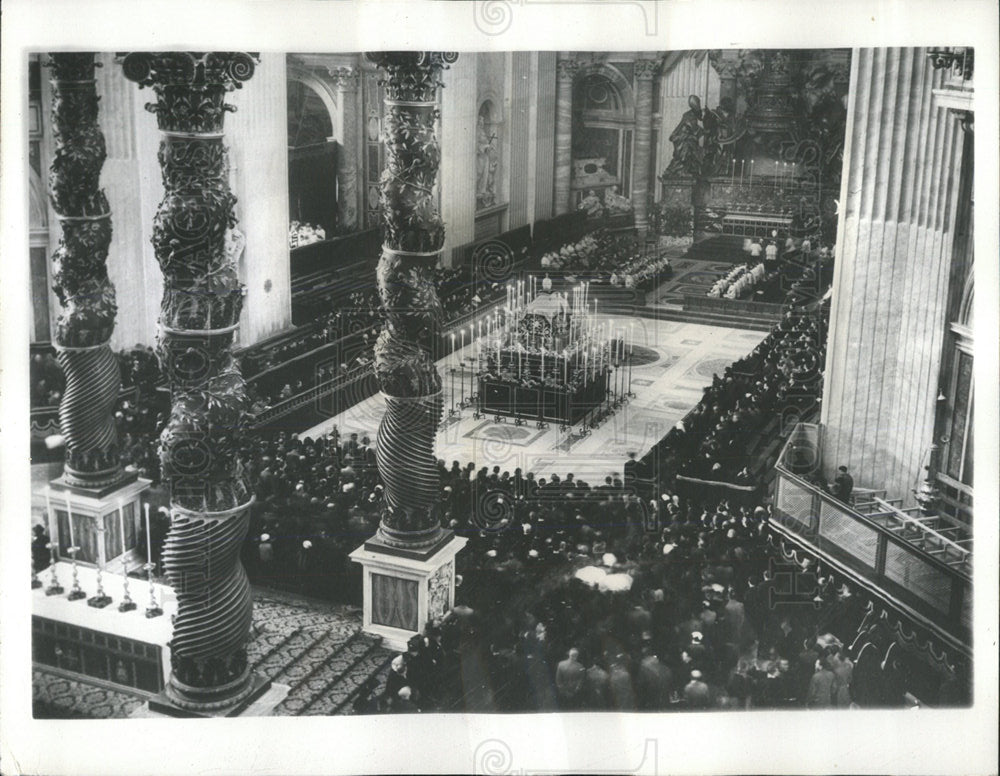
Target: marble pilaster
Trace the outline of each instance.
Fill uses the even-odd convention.
[[[532,141],[529,145],[529,169],[534,177],[534,192],[529,214],[532,223],[553,216],[555,111],[551,107],[555,102],[556,82],[555,76],[557,57],[556,52],[538,52],[532,55],[531,78],[531,116],[530,123],[533,128]]]
[[[441,111],[440,123],[442,155],[440,169],[441,212],[446,228],[442,262],[450,267],[454,250],[473,241],[475,236],[476,182],[477,56],[467,56],[460,59],[441,75],[445,88],[440,91]]]
[[[651,176],[650,172],[651,160],[652,117],[653,87],[657,69],[656,61],[648,59],[638,59],[635,64],[636,85],[635,96],[635,128],[633,146],[633,154],[632,203],[634,211],[636,228],[640,233],[648,230],[648,210]]]
[[[333,80],[340,108],[337,115],[341,126],[335,128],[335,133],[341,142],[342,153],[338,161],[337,175],[338,185],[338,215],[341,228],[348,230],[358,229],[360,208],[358,178],[358,162],[361,152],[359,140],[359,97],[360,69],[353,67],[339,67],[329,69],[330,76]]]
[[[279,333],[291,325],[291,279],[288,246],[288,187],[287,84],[285,55],[264,52],[254,77],[253,88],[232,92],[231,101],[238,108],[229,118],[227,129],[231,170],[231,185],[237,197],[238,228],[246,238],[245,252],[238,261],[240,276],[245,285],[246,295],[238,332],[238,345],[244,347]]]
[[[572,110],[574,79],[579,69],[579,63],[561,54],[557,64],[557,74],[555,126],[554,198],[554,214],[559,215],[571,211],[572,135]]]
[[[533,182],[530,172],[529,153],[524,152],[530,141],[531,133],[530,116],[531,68],[532,52],[511,52],[511,116],[510,145],[512,149],[520,149],[517,153],[509,154],[510,164],[510,190],[508,218],[508,228],[513,229],[529,223],[528,213],[529,201],[528,190]]]

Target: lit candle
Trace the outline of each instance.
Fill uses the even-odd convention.
[[[65,501],[67,513],[67,521],[69,526],[70,538],[70,546],[74,547],[76,546],[75,537],[75,533],[73,523],[70,501],[68,494],[65,494]]]
[[[121,546],[123,557],[127,551],[126,545],[125,526],[123,512],[123,506],[121,502],[119,502],[117,508],[119,518]]]
[[[45,491],[46,509],[46,520],[51,540],[54,545],[58,544],[57,530],[56,529],[57,524],[53,519],[55,518],[51,502],[50,491],[47,487]]]
[[[147,549],[147,563],[152,564],[151,555],[151,544],[150,521],[150,504],[147,502],[143,504],[145,516],[146,537]]]

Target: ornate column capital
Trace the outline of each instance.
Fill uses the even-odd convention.
[[[436,101],[437,88],[443,85],[439,79],[440,72],[456,62],[459,56],[457,52],[406,51],[394,52],[366,52],[365,58],[379,67],[385,72],[385,77],[379,81],[385,89],[387,100],[431,103]]]
[[[360,80],[360,70],[356,67],[328,67],[327,73],[336,88],[340,91],[347,91],[356,92],[359,86]]]
[[[649,81],[653,79],[659,74],[660,64],[659,60],[641,58],[636,60],[635,65],[635,76],[637,80],[644,81]]]
[[[582,66],[580,62],[574,59],[559,59],[557,62],[557,79],[560,81],[572,81],[580,70]]]
[[[157,101],[146,105],[147,110],[156,114],[159,128],[163,131],[202,133],[220,133],[222,129],[225,112],[236,109],[224,103],[224,93],[239,88],[253,76],[259,56],[256,52],[124,52],[117,55],[116,59],[122,66],[125,77],[135,82],[142,88],[151,86],[156,94]]]

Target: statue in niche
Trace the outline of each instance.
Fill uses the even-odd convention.
[[[489,107],[485,103],[477,118],[477,138],[476,142],[477,156],[477,180],[476,187],[477,209],[483,209],[493,206],[496,202],[495,181],[499,158],[496,146],[497,136],[492,126],[487,119]]]
[[[677,126],[668,138],[674,146],[673,158],[664,172],[662,177],[687,177],[700,175],[704,153],[701,143],[705,131],[702,125],[703,115],[700,98],[692,94],[688,99],[689,110],[685,112]]]
[[[619,194],[617,186],[612,186],[605,190],[604,199],[604,204],[609,215],[628,213],[632,210],[632,204],[629,198]]]

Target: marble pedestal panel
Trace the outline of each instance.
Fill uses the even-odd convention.
[[[424,553],[402,550],[385,544],[374,538],[352,552],[349,557],[363,567],[363,628],[365,632],[381,637],[385,647],[405,653],[408,639],[422,631],[428,620],[442,616],[454,606],[455,576],[455,556],[465,546],[467,539],[451,535],[444,542]]]

